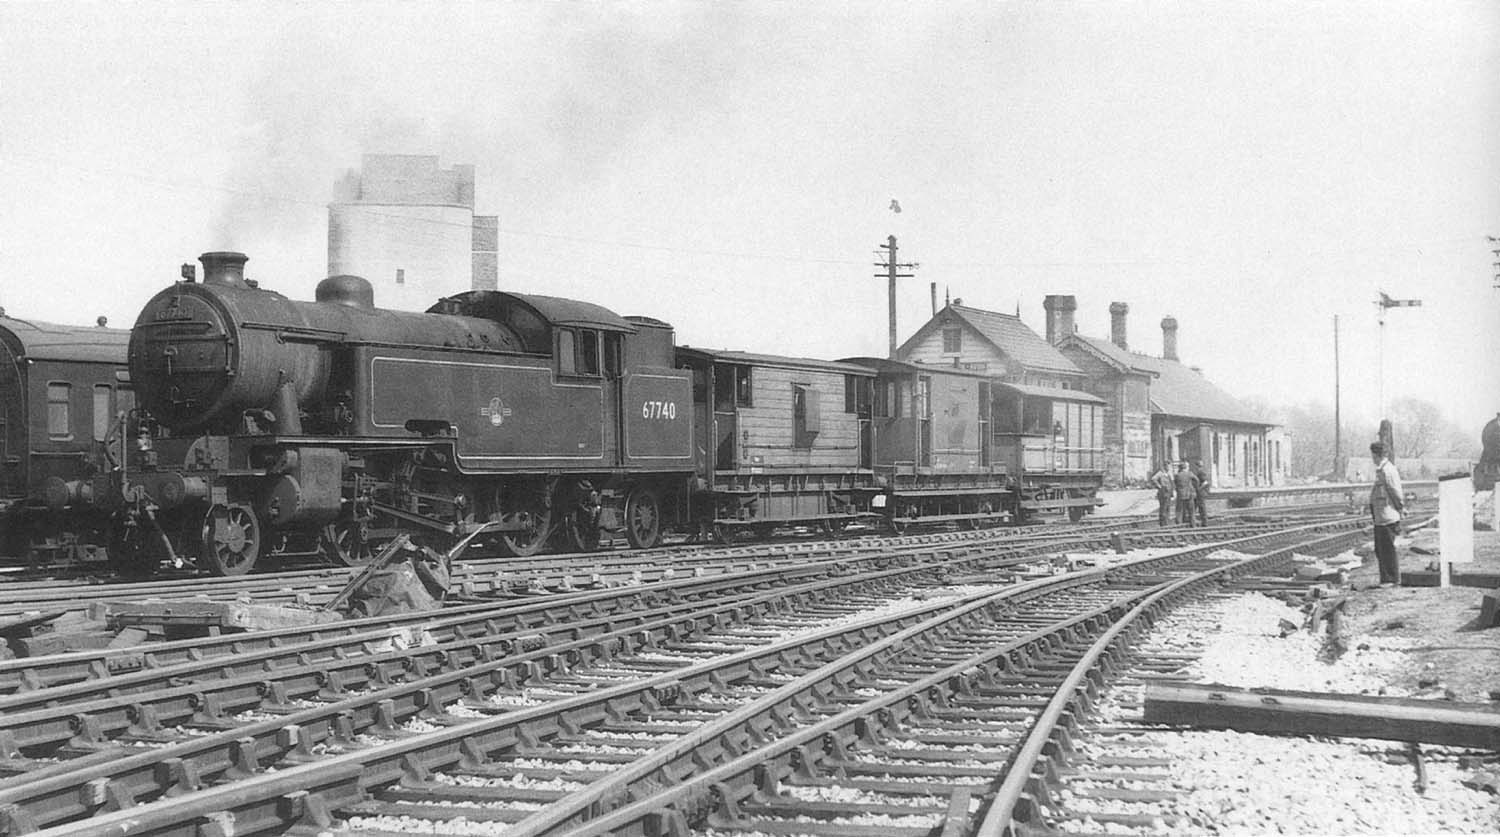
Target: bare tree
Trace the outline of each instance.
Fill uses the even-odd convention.
[[[1389,417],[1394,427],[1395,453],[1398,459],[1413,459],[1442,452],[1455,429],[1436,404],[1419,398],[1403,397],[1392,402],[1389,409]]]

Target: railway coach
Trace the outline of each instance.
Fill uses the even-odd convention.
[[[53,324],[0,315],[0,554],[25,559],[32,565],[58,565],[106,558],[112,506],[117,494],[117,467],[123,459],[121,418],[133,408],[134,398],[126,368],[128,330]]]
[[[367,280],[339,275],[320,282],[313,302],[294,301],[245,279],[243,253],[204,253],[202,282],[186,264],[182,279],[150,299],[136,321],[128,352],[146,429],[130,473],[134,560],[149,568],[165,558],[220,574],[246,573],[263,555],[315,554],[349,564],[362,563],[403,530],[456,535],[490,523],[501,549],[513,555],[532,555],[557,540],[582,550],[598,546],[602,532],[621,532],[633,546],[647,547],[687,516],[693,468],[689,374],[673,367],[673,330],[662,321],[620,315],[589,302],[497,291],[473,291],[442,299],[424,314],[377,309]]]

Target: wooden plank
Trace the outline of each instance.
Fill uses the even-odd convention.
[[[1359,737],[1482,749],[1500,749],[1500,709],[1481,704],[1262,689],[1249,690],[1210,685],[1157,682],[1147,686],[1143,719],[1147,722],[1271,734]]]

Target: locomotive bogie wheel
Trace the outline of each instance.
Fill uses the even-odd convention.
[[[627,541],[634,548],[641,549],[652,548],[658,544],[660,537],[660,506],[656,494],[648,488],[638,487],[631,491],[626,500],[625,513],[625,525]]]
[[[205,515],[201,536],[200,565],[215,576],[236,576],[248,573],[253,567],[259,554],[261,542],[260,526],[253,509],[243,505],[225,505],[215,504]]]

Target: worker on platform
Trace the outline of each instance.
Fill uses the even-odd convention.
[[[1178,464],[1178,470],[1174,476],[1173,480],[1177,501],[1178,524],[1193,525],[1193,519],[1196,506],[1197,479],[1185,461]]]
[[[1162,463],[1150,478],[1149,483],[1155,490],[1158,506],[1159,526],[1166,526],[1170,523],[1173,497],[1173,478],[1168,474],[1166,465]]]
[[[1206,527],[1208,522],[1206,507],[1209,490],[1209,475],[1203,465],[1202,459],[1193,460],[1192,471],[1197,481],[1195,499],[1195,507],[1200,525]]]
[[[1374,528],[1374,546],[1380,573],[1380,586],[1400,586],[1400,568],[1393,538],[1400,534],[1404,503],[1404,496],[1400,476],[1394,464],[1390,462],[1385,444],[1378,441],[1370,444],[1371,459],[1374,464],[1374,477],[1370,498],[1370,506]]]

